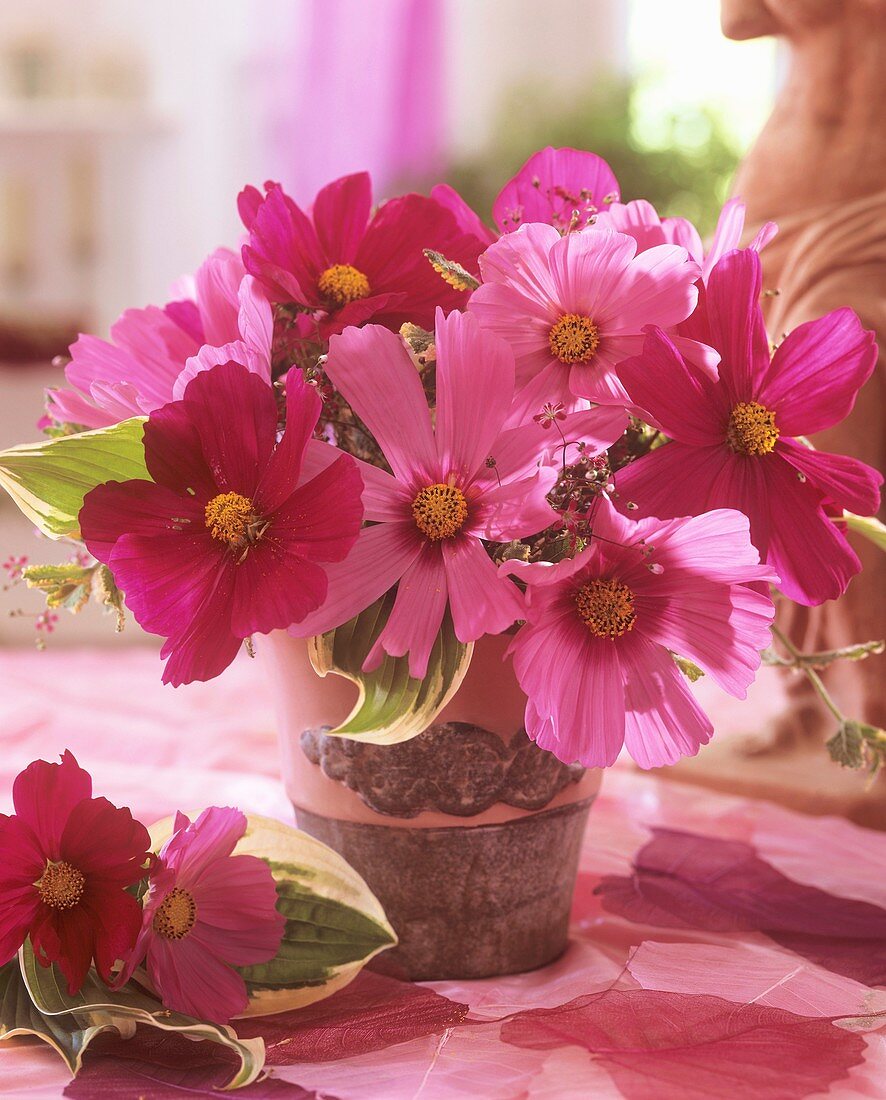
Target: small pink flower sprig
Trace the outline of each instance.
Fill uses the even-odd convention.
[[[35,589],[43,595],[46,605],[45,609],[35,613],[18,607],[8,611],[9,618],[33,620],[35,633],[35,646],[40,650],[46,649],[49,636],[57,630],[60,619],[59,611],[63,609],[72,614],[78,614],[91,602],[114,615],[117,633],[123,630],[125,622],[123,596],[107,567],[96,560],[82,548],[76,548],[68,560],[59,564],[31,564],[26,556],[11,556],[0,566],[6,573],[9,580],[2,588],[5,593],[23,584],[30,589]]]

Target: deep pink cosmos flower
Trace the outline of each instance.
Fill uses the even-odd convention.
[[[692,312],[699,296],[695,285],[700,269],[682,246],[662,245],[638,253],[636,240],[622,233],[591,228],[563,235],[550,225],[528,224],[494,243],[479,259],[483,283],[472,295],[468,308],[486,328],[509,342],[516,356],[518,404],[527,416],[535,414],[547,402],[559,402],[572,409],[583,398],[601,403],[622,404],[627,398],[614,367],[642,349],[645,325],[675,326]]]
[[[722,507],[739,509],[750,518],[751,537],[762,557],[781,577],[781,591],[797,602],[811,606],[839,596],[862,565],[828,512],[845,509],[868,516],[878,509],[881,475],[856,459],[812,450],[796,437],[818,432],[842,421],[851,410],[858,391],[874,369],[877,352],[873,333],[864,331],[852,310],[842,308],[792,331],[771,356],[760,307],[761,265],[755,250],[729,252],[712,271],[699,313],[706,339],[722,354],[717,382],[687,364],[664,332],[650,331],[642,354],[621,365],[618,372],[634,404],[672,440],[619,472],[615,481],[621,500],[635,502],[638,516],[680,516]]]
[[[546,147],[532,155],[499,193],[493,205],[493,217],[498,233],[487,227],[459,194],[447,184],[439,184],[432,189],[431,196],[450,210],[463,230],[476,236],[487,245],[493,243],[499,235],[511,232],[525,224],[539,222],[554,226],[564,232],[571,228],[583,228],[593,223],[601,212],[620,199],[619,183],[607,162],[595,154],[567,147],[561,148]]]
[[[218,675],[233,659],[244,638],[297,623],[322,603],[327,593],[327,576],[321,564],[344,559],[356,539],[362,518],[361,479],[353,459],[345,455],[313,479],[300,482],[303,454],[319,418],[321,399],[295,369],[287,377],[287,427],[276,448],[277,409],[273,388],[243,366],[231,361],[195,375],[182,400],[169,403],[148,417],[144,437],[146,464],[153,481],[108,482],[88,493],[80,514],[80,528],[89,551],[110,568],[135,618],[145,630],[167,637],[160,656],[169,658],[162,680],[177,685]]]
[[[260,359],[270,359],[273,321],[271,307],[251,277],[246,275],[240,258],[228,249],[218,249],[208,257],[189,282],[193,298],[171,302],[163,308],[128,309],[111,328],[111,341],[83,334],[70,348],[71,360],[65,370],[66,378],[72,389],[47,390],[47,410],[53,421],[100,428],[131,417],[149,414],[177,396],[174,385],[186,366],[191,366],[187,379],[200,367],[234,359],[258,371]],[[215,356],[200,352],[204,344],[216,348]]]
[[[274,302],[292,303],[317,313],[319,335],[324,338],[370,320],[396,330],[406,321],[430,328],[436,305],[449,310],[463,306],[466,294],[444,283],[422,253],[430,248],[473,269],[484,242],[461,230],[452,214],[435,200],[414,193],[384,202],[373,215],[371,184],[368,173],[359,173],[334,181],[319,192],[308,215],[276,184],[267,184],[264,197],[255,187],[246,187],[237,201],[250,241],[242,248],[245,268],[258,278]]]
[[[183,814],[176,814],[173,836],[166,842],[151,873],[140,934],[117,983],[122,986],[145,959],[149,979],[167,1009],[222,1025],[247,1009],[248,997],[243,977],[233,968],[269,962],[279,952],[286,919],[276,908],[276,886],[268,864],[255,856],[232,854],[247,825],[246,816],[237,809],[213,807],[202,812],[193,823]]]
[[[370,520],[348,560],[330,568],[330,591],[326,605],[291,629],[298,636],[320,633],[347,621],[398,583],[395,606],[366,667],[381,660],[382,650],[397,657],[409,653],[410,674],[418,679],[426,674],[429,655],[448,606],[457,636],[464,643],[505,629],[522,615],[522,601],[515,585],[497,571],[482,542],[504,542],[538,533],[557,519],[545,497],[558,475],[553,467],[539,468],[540,456],[557,445],[540,424],[506,428],[514,387],[514,362],[509,347],[467,315],[438,311],[435,338],[437,357],[437,407],[434,427],[419,376],[401,338],[378,326],[349,330],[331,340],[326,374],[380,444],[393,474],[362,464],[366,518]],[[627,422],[623,410],[603,409],[580,414],[565,430],[567,439],[585,438],[589,455],[603,449],[621,435]],[[308,466],[331,462],[337,451],[320,442],[308,451]]]
[[[509,562],[502,568],[527,582],[526,625],[519,630],[510,647],[518,680],[527,697],[525,724],[528,735],[563,761],[603,768],[614,763],[623,744],[640,767],[660,766],[694,753],[712,737],[712,724],[696,703],[672,657],[671,651],[695,662],[729,693],[744,699],[769,639],[774,607],[763,583],[775,579],[750,543],[747,517],[726,509],[687,519],[633,523],[618,514],[605,498],[600,498],[590,545],[574,558],[553,565]]]
[[[92,798],[92,777],[78,765],[72,754],[66,750],[59,765],[36,760],[16,778],[13,789],[15,815],[0,815],[0,967],[9,961],[29,936],[38,960],[44,967],[56,962],[66,978],[71,996],[78,992],[93,961],[103,980],[110,981],[112,966],[133,948],[141,923],[141,910],[136,898],[125,889],[142,879],[151,843],[147,831],[125,808],[117,808],[103,798]]]

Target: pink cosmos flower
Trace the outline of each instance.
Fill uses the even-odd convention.
[[[201,367],[235,359],[260,372],[262,362],[270,360],[273,321],[271,308],[252,278],[246,275],[239,257],[225,248],[210,254],[193,279],[195,299],[170,302],[163,308],[128,309],[111,328],[111,341],[83,334],[70,348],[71,360],[64,372],[71,389],[47,390],[48,412],[55,423],[71,423],[97,429],[131,417],[147,415],[182,393],[183,386],[175,383],[187,366],[186,381]],[[203,344],[222,348],[207,357]]]
[[[254,856],[232,854],[247,825],[246,816],[236,809],[213,807],[203,811],[193,823],[182,813],[176,815],[173,834],[160,851],[144,902],[141,931],[117,983],[122,986],[146,958],[149,979],[167,1009],[222,1025],[247,1009],[248,997],[244,980],[234,968],[263,963],[274,958],[280,947],[286,921],[276,908],[276,886],[268,864]]]
[[[641,768],[659,766],[696,753],[714,732],[710,722],[696,703],[672,657],[672,651],[697,663],[728,693],[743,699],[760,663],[760,652],[768,643],[774,608],[763,583],[776,579],[750,543],[746,516],[722,509],[695,518],[634,523],[621,516],[601,497],[589,546],[573,558],[552,565],[509,562],[502,568],[527,583],[526,625],[519,630],[510,647],[518,680],[527,697],[525,724],[528,735],[563,761],[603,768],[614,763],[623,744]]]
[[[80,990],[93,959],[101,978],[110,982],[112,966],[131,951],[140,927],[141,907],[127,888],[141,880],[151,844],[147,831],[125,808],[117,808],[103,798],[92,798],[92,779],[67,750],[58,765],[36,760],[17,776],[13,789],[15,816],[0,815],[0,967],[9,961],[29,936],[38,962],[45,967],[56,962],[66,978],[71,996]]]
[[[675,326],[693,311],[699,295],[695,285],[700,269],[682,246],[660,245],[638,253],[636,240],[622,233],[591,228],[562,235],[550,225],[529,224],[495,242],[479,259],[483,283],[472,295],[468,308],[484,327],[508,341],[516,354],[518,407],[531,416],[547,402],[559,402],[571,410],[581,398],[607,404],[623,404],[627,396],[615,369],[620,362],[641,350],[645,325]]]
[[[344,559],[356,539],[362,518],[361,479],[353,459],[344,455],[315,477],[300,480],[303,455],[320,415],[320,399],[296,369],[287,375],[287,427],[276,448],[277,407],[272,387],[241,365],[231,361],[195,375],[181,400],[169,403],[149,416],[144,433],[146,464],[153,481],[108,482],[88,493],[80,514],[80,528],[89,551],[110,568],[135,618],[145,630],[167,637],[160,656],[169,658],[162,680],[177,685],[218,675],[233,659],[244,637],[290,626],[321,605],[327,594],[327,576],[321,564]]]
[[[596,154],[571,148],[548,147],[533,154],[500,192],[493,205],[493,217],[500,234],[508,233],[527,223],[542,222],[564,231],[593,224],[600,212],[619,200],[619,185],[609,165]],[[432,188],[431,196],[451,211],[464,231],[472,234],[486,245],[493,243],[499,234],[485,225],[457,192],[448,185],[442,184]]]
[[[515,585],[497,571],[482,543],[504,542],[540,532],[557,519],[545,497],[557,477],[555,468],[538,468],[543,453],[557,445],[539,424],[506,428],[514,387],[514,362],[509,347],[467,315],[438,311],[436,328],[437,378],[436,427],[432,421],[420,379],[401,338],[378,326],[350,330],[332,339],[325,371],[375,438],[391,466],[392,474],[361,463],[366,517],[370,521],[347,560],[330,568],[330,593],[325,605],[290,630],[300,636],[320,633],[348,621],[397,583],[394,609],[365,665],[370,668],[382,659],[382,650],[397,657],[409,653],[410,675],[420,679],[426,672],[430,652],[448,607],[457,637],[465,643],[505,629],[522,615],[522,601]],[[621,435],[627,423],[623,410],[607,409],[583,413],[563,428],[567,439],[585,438],[589,454],[603,449]],[[316,469],[333,460],[337,451],[319,442],[307,453],[307,468]]]
[[[685,361],[666,334],[652,329],[641,355],[621,365],[618,372],[634,404],[672,440],[619,472],[615,481],[621,499],[638,505],[636,515],[679,516],[722,507],[739,509],[750,518],[751,537],[761,556],[780,575],[782,592],[800,604],[813,605],[838,597],[862,565],[828,512],[845,509],[868,516],[877,510],[882,476],[862,462],[848,457],[812,450],[798,438],[838,424],[851,411],[858,391],[872,372],[878,355],[873,333],[864,331],[852,310],[840,309],[794,330],[771,356],[760,307],[761,263],[755,250],[729,252],[712,271],[700,312],[707,339],[722,355],[718,381],[713,381]]]
[[[707,254],[696,229],[687,219],[675,217],[661,219],[653,205],[644,200],[635,200],[625,204],[613,202],[597,218],[596,223],[599,228],[610,228],[631,236],[637,241],[639,252],[666,243],[682,245],[700,266],[703,281],[707,282],[710,272],[723,255],[739,246],[743,232],[746,212],[745,204],[738,198],[732,198],[723,206]],[[767,221],[761,228],[748,246],[756,251],[762,250],[777,233],[777,224]]]
[[[361,172],[332,182],[319,192],[308,215],[276,184],[267,184],[264,197],[255,187],[246,187],[237,200],[250,242],[242,248],[245,268],[258,278],[273,302],[292,303],[317,313],[319,335],[324,338],[370,320],[396,330],[406,321],[430,328],[437,304],[450,310],[464,305],[465,293],[446,284],[423,256],[424,248],[438,250],[448,258],[473,268],[484,243],[459,228],[453,215],[435,200],[414,193],[387,201],[373,215],[370,175]]]

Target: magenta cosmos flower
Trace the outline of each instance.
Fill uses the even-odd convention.
[[[397,657],[409,653],[410,674],[418,679],[426,674],[429,655],[448,607],[457,637],[464,643],[505,629],[522,615],[522,600],[516,586],[495,567],[484,546],[536,534],[558,518],[545,499],[558,474],[554,468],[539,469],[540,456],[552,447],[551,436],[538,424],[506,429],[514,387],[514,361],[508,346],[467,315],[437,313],[437,407],[434,427],[420,378],[401,338],[379,326],[347,331],[331,341],[326,370],[331,381],[374,436],[391,467],[392,474],[361,463],[367,525],[348,560],[330,568],[330,593],[325,605],[290,630],[300,636],[321,633],[352,618],[397,583],[394,608],[365,667],[374,667],[386,652]],[[606,409],[584,413],[566,427],[567,439],[585,438],[590,454],[603,449],[622,434],[627,420],[622,410]],[[319,442],[309,450],[307,466],[317,469],[335,457],[337,450]]]
[[[672,440],[618,473],[615,481],[621,499],[638,505],[636,515],[679,516],[722,507],[739,509],[749,517],[752,541],[781,579],[780,590],[797,602],[811,606],[839,596],[862,565],[828,512],[845,509],[868,516],[878,510],[881,475],[857,459],[812,450],[798,438],[838,424],[851,411],[858,391],[873,371],[877,356],[874,334],[863,330],[853,311],[843,308],[793,330],[771,356],[760,307],[761,265],[756,251],[731,251],[713,270],[705,294],[701,320],[708,341],[722,354],[718,381],[713,381],[685,362],[665,333],[655,330],[649,333],[643,353],[618,370],[634,404]]]
[[[161,849],[145,897],[141,931],[117,983],[122,986],[144,960],[153,987],[168,1009],[221,1025],[245,1011],[249,1001],[243,977],[233,968],[264,963],[274,958],[280,948],[286,919],[276,908],[276,886],[268,864],[256,856],[231,854],[247,828],[246,816],[237,809],[213,807],[202,812],[193,823],[182,813],[176,815],[173,835]]]
[[[595,154],[570,148],[547,147],[533,154],[511,180],[502,188],[493,205],[493,218],[499,234],[487,227],[458,193],[447,184],[439,184],[432,189],[431,196],[451,211],[464,231],[477,237],[486,245],[493,243],[499,235],[511,232],[527,223],[545,223],[564,231],[593,224],[600,213],[619,200],[619,184],[607,162]]]
[[[712,724],[695,701],[673,659],[672,652],[698,663],[726,692],[743,699],[760,663],[760,652],[769,642],[774,609],[764,583],[775,579],[750,543],[747,517],[725,509],[689,519],[631,522],[619,515],[603,497],[595,514],[591,544],[574,558],[552,565],[509,562],[504,568],[527,583],[526,625],[519,630],[510,647],[518,680],[527,697],[525,724],[528,735],[563,761],[603,768],[614,763],[623,744],[641,768],[670,764],[685,755],[694,755],[713,733]]]
[[[148,418],[144,436],[146,464],[153,481],[108,482],[86,494],[79,525],[89,551],[110,568],[133,614],[144,630],[167,637],[160,656],[169,658],[162,679],[175,685],[217,676],[232,661],[244,637],[290,626],[320,606],[327,594],[327,577],[321,563],[343,560],[356,539],[362,518],[361,479],[353,459],[345,455],[317,476],[300,483],[302,458],[320,415],[320,399],[296,369],[287,375],[287,428],[276,448],[277,407],[272,387],[233,361],[200,373],[189,383],[183,399],[166,405]]]
[[[384,202],[373,215],[371,184],[368,173],[359,173],[334,181],[319,192],[308,215],[276,184],[267,184],[264,197],[255,187],[246,187],[237,201],[250,241],[242,248],[245,268],[258,278],[274,302],[291,303],[317,313],[319,335],[324,338],[370,320],[396,330],[406,321],[431,328],[436,305],[450,310],[464,305],[465,293],[450,286],[434,271],[422,251],[430,248],[472,269],[484,242],[460,229],[453,215],[435,200],[414,193]]]
[[[176,381],[189,362],[196,364],[203,345],[226,346],[212,359],[200,358],[200,364],[236,359],[259,371],[259,359],[270,359],[273,318],[271,308],[252,278],[246,275],[239,256],[223,248],[210,255],[187,284],[194,297],[175,301],[162,308],[129,309],[112,325],[110,342],[91,335],[81,335],[70,349],[71,360],[64,373],[71,388],[47,390],[47,411],[53,422],[78,424],[90,429],[104,427],[135,416],[147,415],[173,399]]]
[[[58,765],[36,760],[16,778],[13,789],[15,815],[0,817],[0,967],[9,961],[29,936],[37,959],[44,967],[56,962],[66,978],[71,996],[78,992],[94,959],[100,977],[110,982],[112,966],[133,948],[141,923],[140,905],[127,889],[143,877],[151,842],[146,829],[124,808],[117,808],[103,798],[92,798],[92,779],[67,750]]]
[[[485,328],[509,341],[516,356],[518,404],[528,416],[537,413],[546,402],[559,402],[572,409],[582,397],[600,403],[624,403],[627,396],[615,370],[619,363],[642,349],[645,325],[675,326],[694,310],[698,295],[695,283],[701,271],[682,246],[662,245],[638,253],[636,240],[622,233],[591,228],[563,235],[550,225],[529,224],[501,238],[479,258],[483,284],[473,293],[468,307]]]

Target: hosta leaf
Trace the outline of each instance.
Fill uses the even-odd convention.
[[[256,815],[249,815],[246,833],[235,848],[235,854],[257,855],[269,864],[277,885],[278,908],[287,918],[281,949],[272,961],[240,969],[251,998],[247,1015],[261,1015],[297,1009],[329,995],[349,983],[372,957],[398,942],[380,904],[359,875],[334,851],[307,834],[285,824]],[[174,819],[168,818],[150,828],[152,844],[157,851],[171,834]]]
[[[66,982],[55,966],[43,967],[38,962],[28,942],[20,952],[20,980],[25,996],[29,995],[35,1015],[41,1018],[30,1032],[50,1043],[59,1051],[74,1075],[79,1071],[84,1052],[95,1037],[105,1031],[115,1031],[125,1038],[132,1035],[138,1023],[181,1034],[195,1040],[208,1040],[234,1051],[240,1062],[239,1069],[225,1087],[230,1090],[253,1083],[260,1076],[264,1063],[264,1044],[260,1038],[239,1040],[232,1029],[200,1021],[166,1010],[155,998],[131,984],[116,992],[109,990],[91,970],[81,991],[74,996],[68,995]],[[11,983],[7,983],[7,997],[16,1004],[23,1020],[25,1010],[21,1004],[22,990],[13,990]]]
[[[420,681],[409,676],[408,657],[395,658],[385,655],[380,665],[371,672],[363,672],[362,665],[387,620],[395,597],[389,592],[355,618],[332,631],[309,640],[308,652],[314,668],[321,677],[331,672],[352,680],[359,689],[357,704],[343,723],[328,733],[375,744],[388,745],[406,741],[424,731],[458,690],[470,663],[474,645],[458,642],[448,612],[432,649],[426,676]]]
[[[85,495],[99,484],[111,480],[149,479],[142,444],[144,418],[132,418],[114,426],[12,448],[0,453],[0,487],[4,488],[24,514],[49,538],[76,537],[79,533],[78,517]]]
[[[73,1017],[61,1017],[43,1016],[31,1000],[24,982],[21,969],[16,959],[0,968],[0,1041],[11,1038],[33,1036],[49,1044],[64,1060],[73,1075],[77,1072],[82,1054],[89,1040],[86,1036],[86,1032]]]

